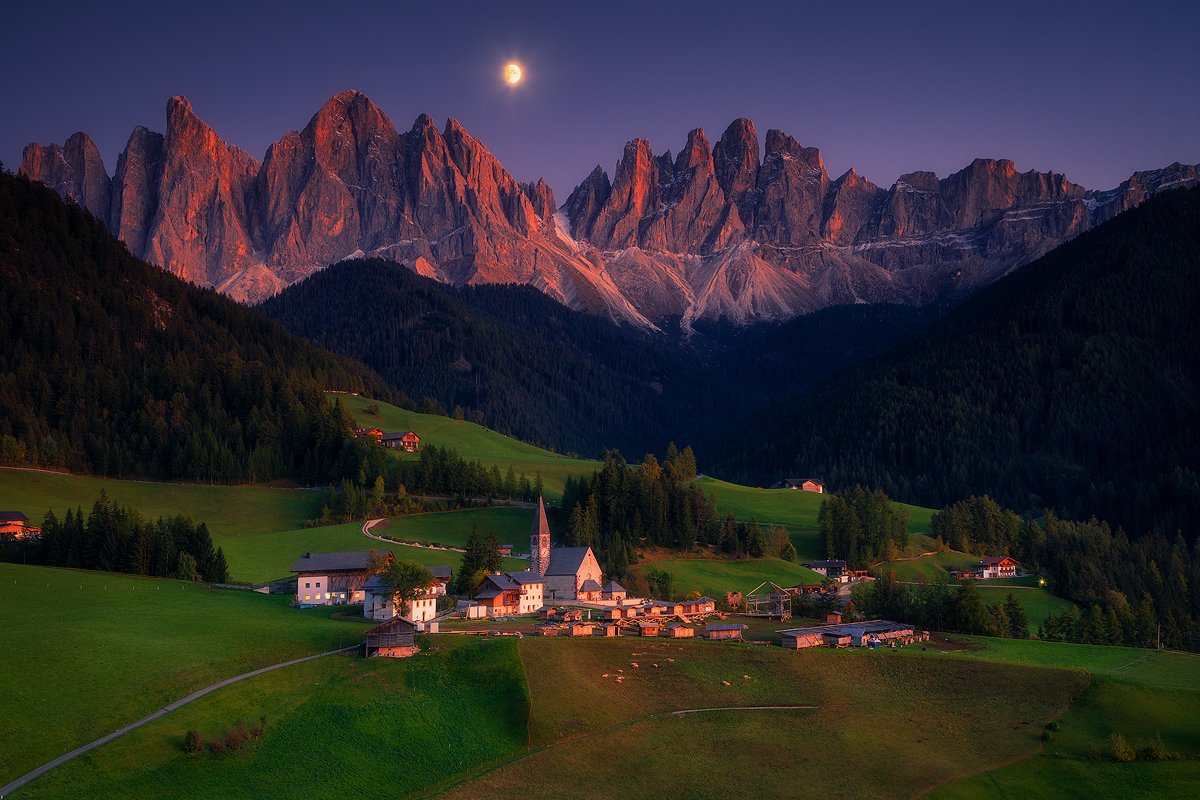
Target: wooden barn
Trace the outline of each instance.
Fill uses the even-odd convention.
[[[414,655],[419,649],[415,642],[416,625],[403,617],[398,617],[368,630],[366,634],[365,653],[366,657],[379,656],[397,658]]]
[[[711,640],[742,640],[743,636],[743,631],[747,629],[746,624],[736,623],[713,623],[706,625],[705,630],[706,637]]]
[[[825,486],[822,480],[817,478],[786,478],[775,487],[815,493],[824,493]]]
[[[820,632],[808,633],[801,630],[781,631],[781,644],[786,649],[803,649],[811,647],[819,647],[825,644],[824,636]]]
[[[695,631],[692,627],[682,624],[676,624],[668,627],[668,638],[675,639],[694,638]]]
[[[604,636],[610,638],[619,636],[620,626],[614,623],[608,623],[603,626]]]

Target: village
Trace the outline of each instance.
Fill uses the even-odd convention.
[[[591,547],[553,547],[544,504],[539,497],[530,532],[529,570],[485,574],[469,597],[452,597],[453,566],[429,567],[430,580],[410,593],[401,592],[381,575],[393,560],[391,555],[373,551],[305,553],[291,566],[296,578],[295,606],[304,607],[361,604],[363,618],[381,623],[366,632],[365,655],[405,658],[418,652],[417,633],[453,633],[498,636],[620,637],[625,636],[759,642],[749,633],[756,622],[790,620],[793,596],[804,592],[833,591],[837,585],[865,577],[847,569],[844,560],[811,561],[807,566],[827,578],[824,586],[785,588],[766,580],[745,596],[733,591],[721,601],[704,595],[676,601],[631,596],[621,584],[606,578]],[[820,625],[775,631],[784,648],[835,647],[891,648],[928,641],[931,633],[893,620],[843,620],[843,611],[830,611]]]

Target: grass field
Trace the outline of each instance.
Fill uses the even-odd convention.
[[[1040,797],[1059,798],[1090,797],[1148,798],[1193,796],[1200,779],[1200,730],[1194,722],[1200,714],[1200,656],[1124,648],[1023,641],[976,639],[984,648],[962,657],[1012,663],[1079,666],[1091,671],[1093,682],[1060,721],[1060,731],[1053,732],[1041,752],[1011,765],[951,782],[930,795],[941,800],[971,800],[978,798]],[[1183,755],[1183,761],[1118,763],[1107,758],[1111,734],[1122,734],[1135,749],[1159,737],[1167,749]]]
[[[53,772],[13,795],[19,798],[101,797],[110,799],[160,797],[167,786],[172,798],[325,797],[404,796],[427,789],[465,770],[518,752],[526,747],[527,693],[514,639],[485,641],[471,637],[438,637],[433,650],[402,660],[336,656],[270,673],[219,691]],[[242,718],[254,721],[264,714],[268,721],[263,741],[242,755],[192,757],[181,752],[184,733],[193,727],[210,737]]]
[[[771,580],[785,587],[820,583],[824,579],[820,575],[797,563],[770,558],[732,560],[691,558],[656,560],[640,566],[642,570],[653,567],[667,570],[674,578],[674,590],[679,596],[694,591],[719,599],[730,591],[748,592],[764,581]]]
[[[233,580],[250,583],[259,583],[291,576],[290,569],[298,557],[307,552],[360,551],[375,549],[392,551],[398,559],[411,560],[427,566],[447,565],[457,569],[462,555],[454,551],[440,550],[386,543],[365,537],[361,532],[362,524],[357,522],[316,528],[255,533],[250,535],[214,537],[214,542],[223,548]],[[505,569],[519,570],[528,569],[528,562],[518,559],[504,559]],[[422,519],[429,519],[435,515],[422,515]]]
[[[181,514],[206,523],[213,535],[228,535],[299,527],[307,519],[315,517],[324,501],[324,493],[310,490],[247,486],[217,486],[120,480],[5,468],[0,470],[0,508],[24,511],[30,519],[40,523],[47,510],[53,509],[60,519],[68,508],[81,507],[86,515],[102,489],[119,505],[134,507],[149,519]]]
[[[991,605],[1002,605],[1010,593],[1025,612],[1031,634],[1035,632],[1048,615],[1057,614],[1076,606],[1073,601],[1056,596],[1043,589],[999,586],[991,586],[984,583],[979,586],[979,594],[985,603]]]
[[[520,649],[531,689],[530,751],[456,787],[449,797],[518,796],[529,798],[612,797],[768,798],[806,796],[908,797],[958,774],[985,768],[1035,749],[1041,725],[1057,715],[1084,682],[1081,673],[959,660],[900,658],[888,653],[822,651],[801,653],[748,645],[635,640],[523,639]],[[811,705],[819,707],[737,711],[737,707]],[[677,717],[672,710],[726,708]],[[612,679],[623,668],[622,684]]]
[[[805,560],[824,558],[824,553],[820,550],[818,534],[818,514],[824,498],[821,494],[783,489],[767,489],[743,486],[703,475],[695,483],[706,493],[716,495],[718,509],[722,514],[732,512],[737,520],[748,520],[753,516],[762,524],[778,524],[786,526],[801,558]],[[924,535],[913,538],[913,553],[927,549],[929,543],[925,536],[931,529],[930,519],[933,509],[898,503],[908,510],[910,522],[908,527],[911,533]]]
[[[904,561],[887,562],[876,567],[872,570],[874,574],[881,575],[888,571],[894,572],[898,580],[903,581],[925,580],[930,582],[949,577],[949,570],[968,567],[979,564],[980,556],[956,552],[941,552],[935,554]]]
[[[0,605],[4,610],[4,644],[0,652],[0,745],[6,755],[0,761],[0,784],[54,757],[136,719],[214,681],[266,665],[347,645],[362,635],[363,625],[330,619],[328,610],[297,611],[288,607],[287,599],[242,591],[218,591],[196,584],[102,573],[0,564]]]
[[[394,518],[385,521],[372,528],[373,533],[405,541],[425,543],[434,543],[463,548],[474,525],[482,535],[493,533],[501,543],[512,543],[517,552],[526,552],[529,548],[529,536],[533,515],[533,510],[522,508],[486,508],[431,514],[420,514]]]
[[[541,474],[547,501],[560,501],[566,477],[577,475],[590,475],[602,465],[596,460],[570,458],[544,450],[471,422],[410,411],[382,402],[363,397],[331,394],[330,398],[336,398],[354,415],[360,425],[392,431],[414,430],[421,438],[421,445],[454,448],[465,458],[478,460],[486,466],[497,465],[503,473],[511,464],[519,477],[523,471],[532,482],[536,472]],[[365,408],[373,404],[379,407],[379,415],[365,414]],[[417,454],[397,453],[398,457],[416,460]]]

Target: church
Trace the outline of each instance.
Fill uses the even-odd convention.
[[[549,528],[543,501],[540,496],[530,534],[530,572],[542,577],[544,581],[544,599],[548,603],[558,600],[576,600],[589,601],[600,600],[602,572],[591,546],[552,548]]]

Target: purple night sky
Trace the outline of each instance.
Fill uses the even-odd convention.
[[[109,173],[135,124],[162,131],[167,97],[182,93],[223,138],[261,158],[269,144],[287,131],[301,128],[330,95],[351,87],[367,93],[402,131],[423,111],[441,123],[452,115],[493,150],[519,181],[546,176],[560,201],[599,162],[610,174],[626,140],[648,136],[656,152],[679,150],[690,128],[703,127],[713,142],[735,116],[753,118],[761,135],[774,126],[821,150],[833,176],[850,167],[885,187],[901,173],[925,168],[944,176],[978,156],[1012,158],[1020,169],[1054,169],[1091,188],[1112,188],[1135,170],[1200,159],[1200,2],[884,3],[877,4],[592,2],[338,3],[60,3],[52,8],[25,0],[0,12],[5,32],[0,67],[4,121],[0,128],[0,160],[15,171],[26,142],[60,142],[80,128],[94,135]],[[501,84],[500,69],[511,58],[525,65],[528,80],[514,91]]]

